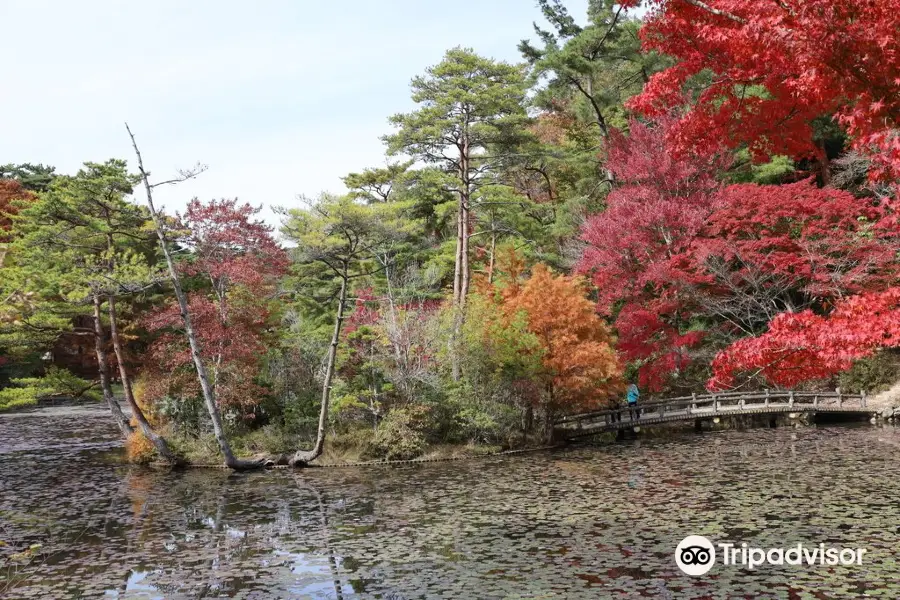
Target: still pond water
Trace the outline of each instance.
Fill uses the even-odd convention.
[[[323,469],[242,474],[201,470],[167,473],[120,464],[116,432],[104,412],[70,408],[76,418],[50,409],[38,413],[0,416],[0,597],[7,598],[509,598],[790,598],[900,598],[900,568],[896,555],[900,534],[900,436],[897,431],[866,426],[738,431],[697,435],[480,460],[397,467]],[[819,543],[868,548],[863,566],[764,566],[752,571],[719,564],[697,579],[680,573],[672,557],[677,543],[689,533],[766,548]],[[31,558],[10,559],[12,554],[37,544]]]

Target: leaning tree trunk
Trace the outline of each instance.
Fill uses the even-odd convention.
[[[347,297],[348,277],[348,263],[344,260],[338,305],[331,343],[329,348],[322,391],[322,396],[316,441],[313,449],[306,451],[297,451],[291,459],[290,464],[296,467],[304,466],[321,455],[324,445],[331,390],[331,383],[333,376],[337,351]]]
[[[184,325],[187,338],[206,407],[212,422],[215,436],[226,466],[233,469],[259,468],[266,465],[262,460],[240,460],[235,457],[227,440],[218,407],[201,354],[199,342],[193,329],[186,296],[184,292],[170,253],[162,220],[155,208],[152,197],[152,187],[142,162],[142,158],[133,134],[127,124],[126,125],[137,159],[138,167],[146,192],[148,206],[165,259]]]
[[[131,409],[133,417],[137,422],[143,435],[153,444],[162,459],[171,464],[175,464],[179,461],[162,436],[155,432],[135,399],[130,377],[125,364],[125,358],[117,326],[117,314],[114,297],[111,293],[108,297],[108,311],[110,323],[110,335],[115,353],[127,403]]]
[[[117,425],[122,433],[123,439],[127,439],[133,433],[133,429],[130,425],[111,389],[108,358],[105,347],[106,341],[101,319],[101,302],[99,294],[93,294],[95,351],[97,357],[100,382],[104,398]]]

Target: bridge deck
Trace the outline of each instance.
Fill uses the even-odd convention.
[[[866,407],[866,394],[850,395],[830,393],[781,392],[729,393],[675,398],[639,405],[640,417],[632,419],[631,411],[628,407],[564,417],[555,422],[555,431],[558,438],[573,439],[613,431],[674,422],[727,416],[796,413],[831,413],[874,414],[876,410]]]

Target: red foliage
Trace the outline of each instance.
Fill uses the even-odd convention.
[[[717,209],[711,213],[705,226],[690,247],[673,261],[673,271],[690,272],[697,282],[705,282],[722,288],[723,293],[754,278],[751,271],[764,275],[761,286],[774,282],[820,302],[850,294],[883,289],[897,282],[900,272],[896,249],[900,243],[900,232],[892,224],[894,215],[868,200],[858,199],[844,191],[816,187],[812,179],[787,185],[767,186],[748,184],[727,186],[717,194]],[[705,269],[712,257],[724,262],[732,273],[727,281],[714,281]]]
[[[643,365],[638,371],[638,382],[641,387],[651,391],[658,391],[664,388],[670,377],[676,375],[690,364],[691,359],[687,351],[699,344],[705,335],[702,331],[691,331],[682,335],[671,323],[679,320],[671,311],[677,307],[675,303],[662,300],[652,300],[645,306],[634,303],[625,304],[615,321],[620,334],[617,349],[626,361],[639,363]]]
[[[900,0],[870,0],[864,3],[844,0],[793,0],[789,2],[761,2],[757,0],[707,0],[703,4],[679,0],[652,0],[657,6],[641,32],[644,48],[661,52],[677,59],[677,64],[652,76],[642,93],[631,100],[630,107],[652,117],[688,103],[689,91],[696,75],[711,73],[711,80],[692,100],[690,108],[668,135],[681,155],[713,151],[723,139],[733,147],[747,143],[756,158],[785,153],[794,157],[810,156],[820,152],[813,141],[811,123],[815,118],[833,116],[848,132],[855,148],[872,154],[883,175],[900,173]],[[765,96],[753,89],[765,88]]]
[[[593,282],[599,290],[599,309],[607,312],[616,301],[644,298],[647,292],[657,292],[674,279],[670,269],[671,258],[685,250],[688,244],[702,227],[713,206],[717,184],[713,176],[723,165],[722,160],[697,157],[691,160],[674,160],[665,141],[672,121],[666,118],[655,128],[632,121],[629,138],[616,133],[610,148],[608,167],[623,184],[609,194],[607,210],[589,218],[582,228],[582,238],[587,244],[576,270],[592,274]]]
[[[598,309],[605,314],[617,314],[615,322],[624,360],[641,365],[638,372],[642,385],[654,392],[689,364],[689,350],[702,342],[702,332],[684,333],[695,316],[729,336],[738,331],[759,331],[776,312],[814,306],[821,310],[843,296],[883,290],[898,283],[900,264],[895,250],[900,244],[900,233],[894,212],[869,199],[858,199],[845,191],[817,188],[812,180],[779,186],[744,184],[718,188],[713,176],[723,163],[720,159],[671,158],[669,134],[674,122],[667,118],[655,128],[633,123],[630,137],[614,136],[609,165],[622,185],[609,194],[607,210],[586,220],[581,237],[587,243],[578,270],[589,273],[598,289]]]
[[[213,200],[206,204],[194,199],[189,204],[185,215],[180,218],[180,227],[187,233],[179,240],[193,250],[193,261],[185,265],[185,271],[189,274],[201,273],[214,282],[215,287],[227,289],[231,284],[240,284],[255,288],[285,273],[289,261],[287,255],[272,236],[273,228],[254,218],[261,210],[248,204],[238,205],[236,199]]]
[[[598,310],[609,315],[617,305],[623,305],[615,324],[623,344],[620,348],[627,360],[642,362],[639,377],[651,391],[658,391],[674,363],[686,365],[687,359],[685,349],[699,342],[699,335],[681,336],[678,331],[689,314],[682,298],[671,285],[682,276],[673,269],[673,258],[684,252],[703,227],[716,202],[716,172],[726,165],[724,158],[693,155],[690,160],[674,160],[666,139],[673,122],[666,116],[655,127],[632,121],[628,138],[616,132],[609,150],[608,166],[622,185],[609,193],[607,210],[589,218],[582,227],[582,238],[587,244],[576,270],[590,274],[598,290]]]
[[[191,259],[182,265],[183,273],[200,276],[200,283],[210,282],[212,294],[207,296],[200,292],[190,293],[189,306],[193,327],[201,345],[201,354],[211,367],[218,402],[222,405],[249,409],[261,399],[265,391],[253,382],[266,346],[264,342],[269,314],[263,299],[273,291],[278,279],[287,269],[288,257],[272,236],[272,228],[253,217],[261,210],[246,204],[239,206],[236,200],[211,201],[205,204],[194,199],[179,222],[183,233],[179,240],[193,251]],[[173,331],[182,325],[178,306],[173,303],[146,319],[148,330],[160,333],[149,350],[157,371],[155,375],[156,382],[148,392],[148,397],[155,399],[169,387],[176,387],[182,395],[198,395],[196,377],[183,377],[191,371],[192,359],[184,336]]]
[[[378,323],[381,318],[378,301],[373,292],[373,288],[369,287],[357,291],[355,304],[352,314],[347,318],[343,331],[346,336],[365,326],[372,326]]]
[[[714,374],[708,383],[711,390],[733,386],[736,374],[744,372],[758,372],[774,385],[793,386],[806,381],[825,378],[848,368],[854,360],[870,355],[880,348],[900,346],[900,287],[894,287],[885,291],[852,296],[838,303],[833,313],[827,316],[815,315],[809,310],[798,313],[784,313],[772,320],[768,332],[761,336],[739,340],[717,355],[713,363]]]
[[[257,365],[266,348],[263,338],[269,315],[267,310],[258,303],[242,302],[227,323],[222,321],[217,304],[208,298],[193,294],[188,302],[193,328],[198,337],[204,361],[211,365],[215,384],[217,401],[222,406],[249,408],[257,403],[266,391],[254,383]],[[192,370],[193,364],[189,348],[181,330],[182,322],[178,305],[174,302],[149,316],[144,324],[150,330],[159,334],[149,348],[151,382],[155,382],[147,392],[148,399],[153,400],[166,395],[166,388],[176,388],[182,396],[200,395],[199,384]]]
[[[11,216],[17,214],[18,210],[17,205],[24,201],[28,201],[34,198],[34,195],[24,188],[17,180],[9,179],[0,179],[0,231],[8,231],[11,225]],[[0,243],[7,241],[9,240],[0,232]]]

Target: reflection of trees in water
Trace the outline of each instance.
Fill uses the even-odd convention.
[[[868,591],[900,574],[888,559],[895,543],[889,535],[898,517],[894,482],[900,471],[891,446],[874,442],[880,434],[869,430],[783,429],[692,435],[670,441],[646,439],[640,446],[621,444],[512,458],[372,469],[316,469],[228,475],[225,471],[161,472],[103,463],[94,457],[48,450],[5,462],[0,454],[0,519],[14,514],[28,519],[2,522],[18,543],[26,539],[46,544],[41,560],[19,571],[24,577],[9,596],[39,598],[98,597],[108,590],[129,597],[145,592],[150,597],[237,596],[254,592],[263,597],[350,597],[357,593],[388,598],[437,597],[570,597],[559,589],[581,589],[586,597],[664,597],[669,582],[686,585],[670,558],[675,544],[699,525],[717,535],[777,546],[786,539],[813,540],[829,535],[859,543],[876,556],[868,569],[834,574],[835,584]],[[817,589],[816,571],[759,573],[751,583],[741,571],[718,571],[722,587],[746,590],[748,597],[764,598]],[[674,596],[702,594],[701,588],[687,587]]]
[[[338,562],[330,543],[330,539],[328,521],[328,512],[321,493],[312,485],[299,477],[294,477],[299,489],[304,490],[309,490],[316,499],[318,507],[318,514],[320,518],[321,526],[319,529],[319,547],[327,554],[329,566],[332,575],[334,588],[336,596],[339,600],[343,600],[343,593]]]
[[[264,474],[247,476],[205,471],[165,473],[139,469],[118,469],[121,479],[113,478],[102,499],[95,491],[82,497],[76,508],[67,508],[51,535],[42,535],[48,555],[16,569],[15,579],[0,580],[0,590],[14,588],[25,597],[72,597],[101,595],[108,592],[121,597],[138,593],[200,597],[233,594],[242,590],[282,590],[284,594],[307,594],[341,598],[352,588],[341,583],[341,559],[329,546],[327,497],[309,483],[292,486],[289,478]],[[49,514],[55,512],[50,491],[43,506]],[[31,520],[23,529],[38,530],[40,524]]]
[[[327,509],[320,491],[308,484],[296,487],[291,494],[287,494],[280,476],[276,486],[269,476],[189,472],[178,477],[178,483],[155,487],[165,489],[165,501],[150,508],[144,520],[134,523],[133,532],[141,537],[140,541],[144,554],[149,550],[153,560],[148,562],[147,574],[142,583],[168,593],[189,593],[195,598],[254,589],[272,592],[273,587],[291,593],[313,593],[342,598],[344,591],[339,573],[340,559],[329,549],[327,529],[328,525]],[[154,551],[161,541],[166,552]],[[271,486],[275,493],[265,494],[266,488]],[[169,532],[164,540],[160,539],[161,532]],[[148,520],[151,532],[145,531]]]

